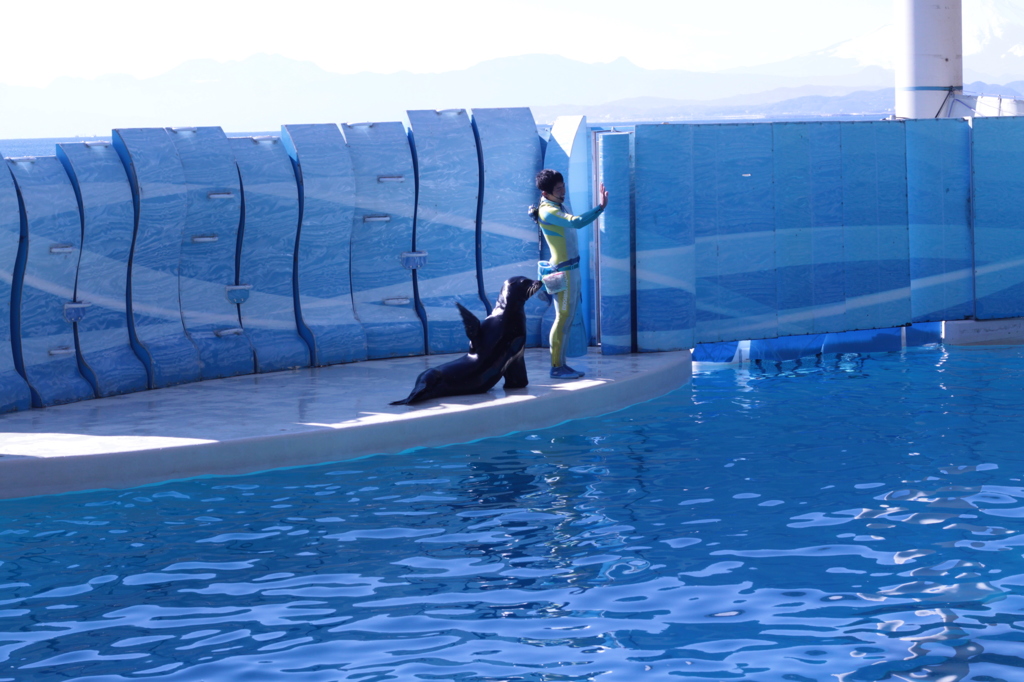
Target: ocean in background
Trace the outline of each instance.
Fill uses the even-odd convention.
[[[75,142],[91,142],[111,139],[110,135],[104,136],[68,137],[44,138],[0,139],[0,156],[11,158],[27,156],[46,156],[55,155],[55,148],[57,144]],[[277,135],[280,131],[259,131],[257,132],[227,132],[228,137],[236,137],[267,135]]]
[[[7,158],[26,156],[46,156],[55,154],[55,145],[62,143],[110,140],[110,135],[101,136],[41,138],[0,139],[0,156]],[[880,120],[885,116],[881,114],[847,115],[842,114],[831,116],[809,116],[729,118],[698,120],[673,120],[665,122],[683,124],[710,124],[733,123],[808,122]],[[641,121],[607,122],[589,121],[590,127],[602,130],[632,131],[637,124],[661,123],[663,121]],[[237,137],[267,135],[280,135],[280,130],[275,131],[227,132],[228,137]],[[544,137],[551,125],[538,125],[538,129]]]

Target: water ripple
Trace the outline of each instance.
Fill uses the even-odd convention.
[[[977,681],[1016,680],[1024,668],[1024,496],[1017,445],[1024,412],[1018,397],[1024,369],[1022,351],[1003,348],[920,351],[873,357],[843,356],[812,365],[700,373],[690,388],[613,415],[466,445],[229,479],[201,479],[127,491],[89,493],[0,503],[0,680],[122,682],[130,679],[315,682],[343,680],[585,680],[672,679]]]

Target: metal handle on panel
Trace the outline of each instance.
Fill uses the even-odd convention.
[[[207,243],[214,242],[218,241],[218,235],[197,235],[190,238],[193,243]]]
[[[170,130],[175,133],[189,132],[192,133],[198,132],[196,127],[171,127]]]
[[[389,306],[402,306],[410,304],[410,299],[407,297],[389,297],[382,300],[383,304]]]
[[[87,148],[98,147],[110,147],[112,142],[104,140],[99,141],[84,141],[83,143]]]
[[[363,223],[374,222],[390,222],[390,215],[382,214],[377,214],[373,215],[363,215]]]
[[[75,349],[71,347],[65,346],[50,349],[47,353],[51,356],[62,356],[71,355],[75,354]]]
[[[36,163],[36,157],[32,156],[23,156],[21,157],[14,157],[8,158],[8,161],[15,163]]]
[[[233,197],[233,193],[229,191],[227,192],[214,192],[212,191],[207,194],[208,199],[229,199]]]
[[[346,123],[345,125],[349,127],[365,127],[370,128],[374,127],[375,123],[373,122],[356,122],[354,123]]]
[[[448,109],[444,110],[435,110],[438,115],[449,115],[447,116],[456,115],[460,115],[464,114],[465,110],[463,109]]]
[[[50,246],[49,251],[52,254],[59,254],[72,253],[75,249],[73,245],[69,244],[58,244]]]
[[[251,138],[254,144],[267,143],[274,144],[279,142],[279,138],[275,136],[267,135],[265,136],[255,136]]]
[[[243,329],[239,327],[235,328],[232,328],[216,330],[212,333],[219,338],[222,337],[240,335],[244,333]]]
[[[381,175],[377,177],[377,183],[394,182],[404,182],[404,175]]]

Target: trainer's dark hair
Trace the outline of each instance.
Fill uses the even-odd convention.
[[[564,183],[563,175],[559,172],[551,169],[542,169],[536,176],[536,185],[539,190],[543,192],[552,192],[558,183]]]

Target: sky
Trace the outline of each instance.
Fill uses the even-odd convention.
[[[117,72],[143,78],[161,74],[190,59],[240,60],[254,54],[267,53],[312,62],[333,73],[442,72],[467,68],[488,59],[526,54],[556,54],[588,63],[608,62],[623,56],[643,68],[712,71],[769,63],[819,50],[873,32],[892,22],[892,0],[413,0],[292,0],[288,3],[253,0],[177,0],[163,4],[141,0],[38,0],[4,3],[3,31],[0,35],[0,84],[43,87],[60,77],[92,78]]]

